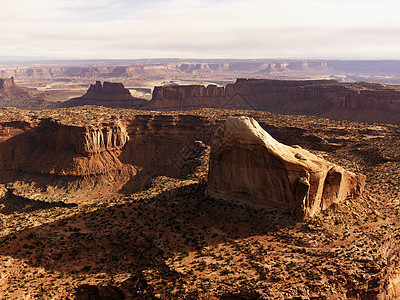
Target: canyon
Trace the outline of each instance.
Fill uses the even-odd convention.
[[[80,97],[74,98],[64,102],[40,102],[42,108],[70,107],[88,105],[96,105],[114,108],[126,108],[148,110],[190,110],[202,108],[231,109],[246,109],[267,111],[281,114],[314,115],[326,118],[380,123],[399,124],[400,102],[400,86],[369,82],[341,83],[334,80],[303,80],[299,81],[287,80],[252,79],[237,79],[236,83],[223,86],[211,85],[177,85],[155,86],[150,101],[132,96],[130,92],[122,83],[108,82],[101,83],[100,81],[90,85],[86,93]],[[10,106],[33,109],[37,107],[35,100],[31,99],[22,104],[19,100],[14,103],[10,101]],[[18,98],[19,93],[15,93],[13,97]]]
[[[12,298],[34,297],[83,298],[95,295],[117,299],[145,299],[150,297],[226,299],[230,297],[267,299],[308,297],[380,299],[397,295],[399,288],[396,258],[400,250],[397,235],[400,160],[398,153],[400,139],[398,125],[373,124],[333,120],[303,115],[280,115],[263,111],[230,109],[205,109],[186,111],[151,111],[91,106],[81,106],[38,111],[0,108],[0,218],[1,279],[0,294]],[[209,166],[216,163],[213,146],[226,121],[241,116],[252,118],[278,142],[294,147],[295,152],[331,169],[333,165],[341,166],[351,172],[366,175],[365,193],[357,197],[343,197],[338,201],[328,201],[321,212],[315,213],[311,220],[303,220],[294,213],[272,207],[258,207],[208,196]],[[332,192],[338,178],[332,172]],[[212,95],[221,91],[212,89],[203,93]],[[320,163],[322,159],[333,163]]]
[[[174,116],[152,115],[136,111],[135,115],[122,119],[98,115],[86,116],[83,123],[81,118],[85,112],[90,113],[92,109],[85,107],[75,111],[75,118],[65,118],[60,119],[52,117],[37,119],[29,119],[29,113],[21,120],[11,120],[2,123],[0,130],[2,134],[0,152],[1,161],[0,165],[1,175],[9,180],[10,176],[16,180],[22,177],[29,178],[36,175],[40,175],[41,181],[58,182],[68,189],[83,189],[91,184],[98,184],[101,188],[106,180],[107,184],[112,183],[109,193],[120,191],[133,192],[149,184],[150,176],[179,176],[183,165],[190,159],[194,159],[198,157],[176,157],[176,161],[164,160],[164,156],[170,157],[182,150],[184,144],[187,152],[192,152],[200,146],[195,143],[196,135],[192,135],[195,129],[207,132],[211,131],[210,122],[200,117],[181,115]],[[13,113],[14,109],[4,109],[3,111]],[[46,111],[51,114],[52,110]],[[100,107],[97,112],[101,111]]]
[[[58,62],[23,66],[4,65],[0,69],[1,77],[14,76],[14,88],[0,89],[0,105],[28,109],[42,109],[83,105],[98,105],[113,107],[152,110],[186,110],[202,108],[247,109],[263,110],[276,113],[317,115],[321,117],[369,122],[398,124],[399,102],[399,87],[389,83],[398,83],[395,78],[398,73],[398,61],[367,61],[291,60],[248,60],[238,61],[232,60],[200,61],[155,61],[150,60],[112,61],[101,62],[87,62],[83,65],[76,62]],[[105,89],[100,79],[110,85]],[[132,94],[128,95],[124,89],[128,89]]]
[[[396,299],[400,291],[398,265],[400,250],[398,235],[400,183],[399,86],[389,84],[398,82],[398,62],[349,62],[316,60],[192,61],[156,61],[154,60],[46,64],[20,67],[6,66],[0,68],[0,82],[0,290],[1,299],[90,299],[94,297],[112,299],[305,299],[321,297],[327,299]],[[370,82],[373,78],[387,83]]]
[[[399,73],[400,65],[399,61],[393,60],[363,60],[304,60],[286,59],[233,60],[225,59],[201,60],[190,59],[186,60],[178,59],[144,59],[142,60],[112,60],[70,61],[45,61],[32,63],[26,62],[0,62],[0,77],[14,77],[19,80],[30,79],[46,80],[50,78],[58,79],[63,78],[137,78],[161,78],[170,79],[174,77],[187,79],[193,76],[213,76],[217,75],[221,78],[232,78],[245,76],[254,78],[258,76],[264,77],[269,75],[275,79],[294,79],[331,78],[343,81],[380,81],[387,83],[400,84]]]

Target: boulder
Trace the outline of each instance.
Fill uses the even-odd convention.
[[[292,211],[302,218],[312,217],[324,210],[334,203],[338,203],[347,197],[362,194],[365,184],[365,176],[352,173],[309,152],[299,146],[291,147],[278,142],[265,131],[254,119],[246,117],[236,117],[227,120],[216,132],[211,143],[211,151],[207,191],[208,195],[214,198],[220,198],[231,201],[238,201],[244,204],[257,207],[275,208]]]

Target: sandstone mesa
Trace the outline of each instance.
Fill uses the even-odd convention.
[[[387,85],[379,83],[362,82],[350,83],[340,83],[335,80],[281,80],[259,79],[237,79],[236,83],[220,87],[215,85],[165,86],[154,88],[152,100],[145,104],[144,109],[179,110],[186,110],[202,108],[243,109],[260,110],[283,114],[313,115],[335,119],[399,124],[400,104],[400,87],[395,85]]]

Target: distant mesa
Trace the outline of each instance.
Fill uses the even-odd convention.
[[[81,97],[82,99],[105,100],[130,100],[135,99],[130,93],[128,89],[126,89],[122,83],[118,83],[104,82],[104,84],[97,80],[95,84],[91,84],[87,92]]]
[[[154,88],[152,100],[145,104],[144,108],[156,110],[187,110],[203,108],[238,109],[245,109],[260,110],[283,114],[315,115],[321,117],[357,121],[385,123],[400,124],[400,86],[368,82],[340,83],[335,80],[282,80],[260,79],[244,79],[240,78],[233,84],[229,84],[224,87],[219,87],[215,85],[163,86]]]
[[[22,109],[42,109],[49,108],[49,103],[45,102],[46,98],[45,94],[41,92],[34,88],[28,88],[20,86],[15,84],[14,77],[1,79],[0,77],[0,107],[14,107]]]
[[[0,77],[0,90],[5,90],[7,89],[15,86],[14,77],[10,77],[12,78],[1,79]]]
[[[134,98],[130,93],[128,89],[126,89],[122,83],[117,83],[105,82],[102,84],[99,80],[95,84],[91,84],[88,90],[83,96],[76,98],[71,99],[61,104],[64,107],[70,107],[88,105],[95,105],[114,108],[131,108],[136,109],[142,107],[147,101],[143,99],[138,98]]]
[[[257,207],[274,208],[293,211],[299,216],[303,218],[313,217],[333,204],[341,201],[350,196],[360,195],[364,191],[365,181],[365,176],[360,174],[354,174],[307,151],[298,146],[292,147],[280,143],[270,136],[254,119],[247,117],[235,117],[227,120],[216,132],[211,144],[211,150],[207,193],[214,198],[220,198],[231,201],[238,201],[244,204]]]

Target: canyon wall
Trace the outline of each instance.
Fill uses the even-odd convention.
[[[95,122],[85,125],[72,122],[61,121],[53,118],[11,120],[0,123],[0,183],[6,183],[21,177],[35,178],[39,176],[50,176],[52,182],[59,181],[66,185],[74,181],[80,181],[79,185],[84,187],[86,179],[102,181],[104,176],[110,179],[114,189],[129,192],[142,188],[149,183],[151,177],[160,175],[176,177],[186,176],[202,163],[198,160],[208,148],[201,140],[209,139],[214,127],[211,121],[199,116],[177,115],[138,114],[122,119],[111,120],[107,122]]]
[[[111,173],[118,170],[122,170],[122,164],[118,159],[119,152],[129,138],[125,129],[118,124],[103,125],[86,127],[65,125],[50,118],[38,121],[30,122],[10,122],[1,124],[0,132],[3,133],[0,151],[0,170],[7,171],[11,170],[32,173],[65,176],[76,176],[80,177]]]
[[[235,84],[229,84],[225,87],[219,87],[214,85],[204,86],[173,86],[155,87],[152,100],[146,104],[143,108],[164,110],[177,109],[213,108],[234,109],[248,109],[261,110],[284,114],[302,114],[313,115],[335,119],[342,119],[360,121],[400,124],[400,87],[396,86],[377,83],[360,82],[354,83],[339,83],[334,80],[312,80],[302,81],[255,79],[238,79]]]

